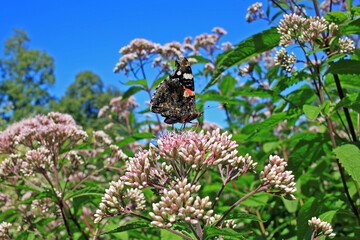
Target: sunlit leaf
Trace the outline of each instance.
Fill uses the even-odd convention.
[[[360,183],[360,151],[359,147],[353,144],[347,144],[340,146],[333,150],[334,154],[335,153],[341,164],[348,173],[352,178],[352,179],[358,183]]]
[[[233,66],[238,65],[254,56],[255,56],[266,51],[268,51],[277,46],[278,46],[280,39],[280,35],[275,27],[273,27],[260,33],[254,35],[240,43],[236,45],[234,49],[228,51],[218,56],[216,60],[216,70],[210,81],[204,89],[203,92],[207,91],[206,90],[217,82],[218,82],[221,75],[225,70]]]

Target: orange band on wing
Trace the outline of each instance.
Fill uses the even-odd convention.
[[[189,95],[189,96],[193,96],[193,92],[189,89],[184,86],[183,86],[186,91]]]

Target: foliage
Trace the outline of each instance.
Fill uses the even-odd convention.
[[[1,118],[7,121],[11,120],[16,121],[28,116],[35,112],[44,112],[48,102],[52,99],[47,90],[55,81],[54,76],[54,59],[44,51],[29,49],[28,45],[30,40],[24,31],[15,28],[14,35],[5,42],[4,56],[0,61],[0,72],[1,76],[0,85],[0,91],[1,107],[3,110],[1,114]]]
[[[84,71],[77,74],[75,78],[75,82],[69,85],[65,94],[58,102],[53,102],[52,106],[52,110],[65,113],[72,115],[76,122],[85,128],[90,127],[96,129],[100,129],[106,124],[97,117],[99,109],[110,102],[111,99],[120,95],[120,91],[115,88],[111,88],[109,87],[105,89],[103,82],[98,75],[90,71]]]
[[[335,236],[339,239],[358,239],[360,218],[359,209],[359,130],[357,124],[360,112],[359,101],[360,92],[358,64],[360,57],[358,41],[360,8],[352,6],[352,1],[325,1],[319,5],[316,1],[270,1],[266,11],[262,11],[262,4],[256,3],[248,8],[247,22],[262,20],[275,25],[235,45],[219,42],[226,31],[215,27],[212,33],[186,38],[182,44],[175,42],[162,45],[143,39],[135,39],[119,51],[123,55],[114,70],[128,78],[125,84],[130,87],[122,96],[113,99],[96,114],[112,122],[101,131],[93,132],[89,139],[67,114],[63,121],[58,112],[29,119],[11,125],[1,134],[0,143],[4,160],[0,166],[4,201],[0,216],[2,236],[23,239],[29,232],[34,237],[60,237],[72,239],[165,239],[182,237],[188,239],[323,239]],[[145,93],[151,100],[151,93],[167,76],[178,56],[186,56],[193,65],[196,84],[201,80],[207,85],[196,94],[198,108],[206,112],[206,101],[217,101],[225,113],[228,126],[220,132],[216,124],[205,121],[207,115],[200,120],[195,130],[170,131],[171,127],[163,124],[158,115],[155,122],[147,115],[150,108],[136,104],[134,95]],[[67,94],[78,101],[71,114],[95,114],[102,104],[92,97],[101,89],[99,78],[87,71],[69,90]],[[156,73],[153,79],[147,78],[150,64]],[[58,126],[58,131],[44,131]],[[73,126],[73,132],[67,129],[67,125]],[[19,225],[23,231],[14,231]],[[34,125],[38,131],[30,130]]]

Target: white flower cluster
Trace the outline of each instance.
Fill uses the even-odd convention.
[[[321,219],[319,218],[314,217],[310,220],[308,220],[308,225],[313,228],[312,229],[314,233],[314,237],[316,238],[327,235],[327,236],[332,237],[336,236],[336,235],[333,231],[332,227],[329,223],[325,221],[321,221]]]
[[[251,171],[255,172],[255,169],[258,163],[253,161],[251,156],[247,153],[245,156],[241,156],[237,158],[232,159],[228,161],[232,167],[236,168],[241,173],[249,171]]]
[[[173,223],[181,219],[191,224],[197,224],[199,221],[199,219],[207,219],[213,214],[213,210],[206,211],[205,209],[211,207],[211,203],[208,196],[202,199],[197,195],[195,199],[192,195],[200,190],[201,186],[199,185],[195,186],[187,183],[187,179],[182,180],[184,181],[180,181],[170,190],[164,189],[163,195],[160,202],[153,204],[153,212],[148,213],[154,221],[150,223],[161,228],[170,228]]]
[[[9,237],[9,232],[8,234],[9,229],[12,225],[13,224],[3,221],[0,225],[0,237],[6,239]]]
[[[276,155],[274,156],[270,155],[269,159],[269,163],[260,174],[260,177],[262,185],[268,185],[270,189],[281,190],[278,193],[288,199],[292,199],[292,200],[296,199],[293,193],[297,190],[295,186],[296,185],[294,175],[292,175],[292,171],[285,171],[285,167],[287,166],[287,162],[283,159]]]
[[[101,202],[94,216],[95,218],[94,222],[97,223],[101,221],[104,217],[124,213],[124,209],[129,210],[131,209],[136,210],[143,210],[145,207],[145,197],[143,193],[138,189],[127,189],[125,192],[125,186],[122,180],[116,181],[118,182],[112,181],[108,190],[106,188],[104,197],[101,198]]]
[[[54,167],[53,160],[52,162],[50,151],[44,147],[43,147],[38,148],[33,150],[29,150],[25,155],[25,158],[22,163],[20,171],[26,176],[34,176],[36,172],[40,172],[44,170],[53,169]]]
[[[326,31],[328,27],[329,23],[325,18],[313,17],[306,18],[294,13],[292,14],[288,14],[284,15],[278,27],[278,31],[281,35],[280,44],[281,45],[286,47],[292,43],[292,39],[296,39],[298,38],[303,42],[310,42],[316,40],[320,35],[322,33]]]
[[[247,8],[248,12],[246,16],[246,20],[249,22],[251,22],[259,18],[263,18],[264,16],[264,11],[262,9],[262,4],[261,2],[257,2],[255,3],[249,7]]]
[[[235,220],[229,219],[230,220],[226,220],[222,221],[220,225],[219,224],[219,228],[226,228],[230,229],[233,228],[233,229],[237,227],[237,223],[236,225]],[[221,215],[217,214],[214,214],[214,216],[210,217],[209,223],[212,224],[214,223],[221,218]]]
[[[275,65],[279,65],[288,72],[292,72],[294,68],[294,64],[296,63],[296,57],[294,53],[290,54],[292,55],[290,57],[285,49],[286,48],[281,48],[280,50],[276,52],[276,54],[274,58]]]
[[[355,48],[353,40],[349,39],[350,38],[345,37],[345,39],[340,38],[339,41],[339,45],[340,53],[353,53],[355,50]]]
[[[98,131],[93,131],[93,134],[99,145],[105,144],[106,145],[110,145],[112,144],[112,140],[104,131],[100,130]]]

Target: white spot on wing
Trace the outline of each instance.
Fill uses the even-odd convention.
[[[177,74],[178,75],[180,76],[181,75],[181,71],[178,71]]]
[[[189,73],[184,73],[184,78],[187,79],[192,79],[193,77],[193,75]]]

